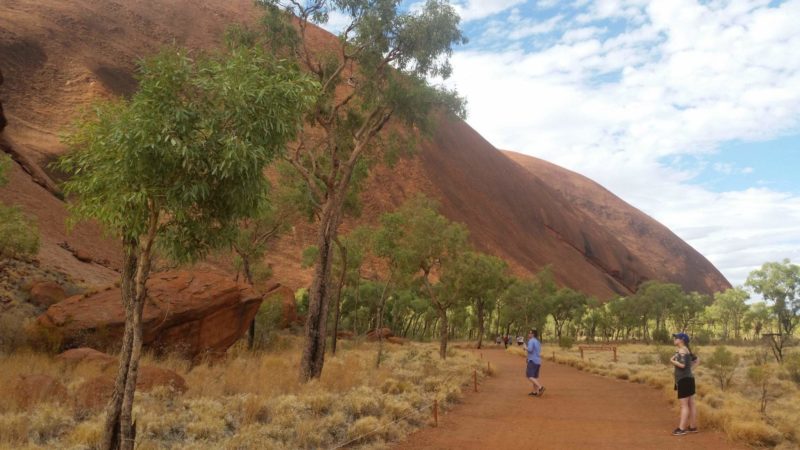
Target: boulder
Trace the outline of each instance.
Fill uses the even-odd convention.
[[[261,303],[261,297],[248,287],[233,281],[226,275],[210,271],[174,271],[152,274],[147,284],[148,292],[143,312],[143,346],[156,352],[178,352],[190,358],[222,354],[234,343],[245,334]],[[118,287],[87,295],[73,296],[54,305],[37,318],[37,323],[41,328],[52,331],[62,337],[62,349],[89,345],[102,350],[118,347],[124,331],[125,316]]]
[[[63,362],[72,367],[82,363],[89,364],[96,364],[103,370],[117,365],[117,359],[112,356],[88,347],[81,347],[83,348],[71,349],[66,351],[56,356],[56,359]]]
[[[42,374],[32,374],[28,375],[20,375],[17,379],[13,392],[14,399],[20,409],[27,409],[39,403],[46,403],[51,402],[56,403],[64,401],[67,397],[67,391],[63,384],[51,376]]]
[[[163,386],[168,387],[177,392],[184,393],[188,388],[184,378],[174,371],[153,366],[140,366],[137,381],[137,389],[147,392],[156,387]]]
[[[31,285],[29,302],[34,305],[40,308],[47,308],[65,299],[65,293],[63,288],[58,283],[51,281],[36,281]]]
[[[376,330],[372,330],[367,333],[367,338],[372,341],[377,340],[381,338],[385,339],[394,336],[393,332],[388,328],[381,328]]]
[[[353,339],[354,335],[353,331],[346,330],[342,330],[337,332],[337,338],[340,339]]]
[[[109,375],[101,375],[90,379],[79,385],[74,394],[74,406],[77,411],[100,411],[106,406],[114,391],[115,379]]]
[[[390,343],[400,345],[404,345],[408,342],[407,339],[395,336],[390,336],[386,338],[386,341]]]

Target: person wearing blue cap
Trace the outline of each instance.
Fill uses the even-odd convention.
[[[689,346],[690,338],[686,333],[677,333],[672,335],[677,351],[670,361],[674,365],[675,386],[681,406],[681,412],[679,426],[671,433],[676,436],[698,431],[696,423],[697,416],[695,398],[695,380],[691,368],[699,363],[698,357],[693,355]]]

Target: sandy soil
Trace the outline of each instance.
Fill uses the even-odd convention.
[[[547,390],[542,398],[528,397],[529,385],[524,378],[524,359],[495,348],[481,350],[482,357],[497,368],[497,374],[480,385],[478,394],[468,393],[463,403],[439,419],[439,427],[422,429],[394,448],[401,449],[667,449],[693,448],[708,450],[746,448],[729,442],[722,433],[709,431],[675,437],[670,434],[676,425],[677,415],[661,392],[647,386],[584,373],[573,368],[544,361],[541,379]]]

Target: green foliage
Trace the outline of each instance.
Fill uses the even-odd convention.
[[[36,256],[40,244],[38,228],[35,222],[22,213],[20,209],[16,207],[0,204],[0,256],[14,258]],[[6,174],[12,163],[12,159],[3,153],[0,157],[0,186],[4,186],[8,181]]]
[[[555,323],[556,333],[560,341],[561,340],[563,327],[567,322],[580,319],[584,312],[587,304],[587,299],[586,295],[580,292],[564,287],[555,292],[550,298],[551,308],[551,315]]]
[[[565,336],[561,336],[558,340],[559,347],[563,349],[570,349],[574,346],[575,340],[574,338],[570,336],[564,335]]]
[[[20,209],[16,207],[7,206],[0,204],[0,256],[13,258],[26,257],[30,257],[37,254],[40,244],[38,228],[35,222],[22,213]]]
[[[63,188],[78,199],[69,206],[77,219],[96,219],[110,233],[136,240],[145,233],[154,215],[159,218],[158,235],[168,255],[178,260],[191,259],[232,238],[238,219],[249,216],[259,205],[266,192],[267,184],[262,172],[267,163],[283,151],[286,142],[294,138],[301,127],[301,114],[314,100],[314,83],[293,69],[255,49],[236,48],[219,55],[190,55],[179,49],[166,50],[142,63],[139,70],[139,90],[130,101],[119,100],[99,104],[79,121],[66,141],[71,151],[58,162],[58,167],[71,176]]]
[[[657,329],[653,331],[652,336],[653,341],[660,344],[668,344],[672,342],[671,333],[664,329]]]
[[[415,276],[420,275],[426,279],[435,270],[441,270],[456,262],[461,253],[466,249],[468,232],[465,225],[451,222],[437,211],[438,205],[433,201],[421,195],[409,199],[397,211],[383,214],[380,219],[381,226],[375,235],[375,251],[378,256],[386,258],[392,268],[396,270],[400,276]]]
[[[746,291],[738,287],[734,287],[722,292],[719,292],[714,295],[713,314],[722,324],[723,331],[722,338],[728,340],[731,328],[733,330],[735,339],[739,339],[744,317],[748,310],[748,306],[746,303],[750,296]]]
[[[268,298],[263,301],[259,309],[255,318],[256,324],[255,328],[256,332],[254,339],[254,348],[261,350],[278,350],[277,346],[282,342],[279,337],[280,330],[283,314],[282,298],[279,296],[272,298]]]
[[[710,369],[714,378],[720,383],[720,389],[724,391],[730,384],[739,362],[739,357],[724,346],[718,346],[710,357],[706,358],[706,364]]]
[[[506,289],[499,297],[499,315],[501,323],[511,325],[521,329],[532,328],[539,330],[543,335],[548,316],[551,312],[552,306],[551,298],[557,289],[550,266],[546,266],[534,279],[527,279],[513,278]]]
[[[708,331],[703,329],[694,334],[692,342],[693,345],[709,345],[711,342],[711,333]]]
[[[772,303],[772,310],[777,317],[780,328],[781,334],[790,337],[800,321],[800,266],[793,264],[786,258],[781,262],[767,262],[759,269],[753,271],[747,278],[746,285],[756,293],[762,295],[766,301]]]

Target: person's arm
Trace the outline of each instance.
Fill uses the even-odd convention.
[[[680,361],[681,357],[682,354],[679,352],[674,355],[670,361],[673,365],[679,368],[684,369],[686,364]]]

